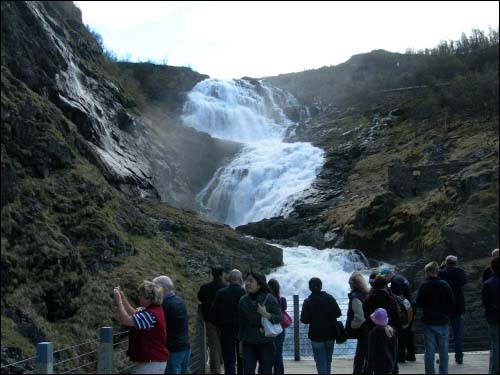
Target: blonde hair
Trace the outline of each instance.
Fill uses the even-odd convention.
[[[369,289],[368,283],[366,281],[361,272],[357,271],[354,271],[351,275],[349,279],[349,283],[354,290],[358,290],[364,293],[368,293]]]
[[[384,328],[386,334],[388,338],[392,338],[394,335],[394,330],[390,325],[386,325]]]
[[[157,305],[163,304],[162,303],[163,298],[162,293],[162,287],[152,282],[148,281],[143,281],[138,288],[139,293],[143,295],[144,298],[150,301],[150,304]]]
[[[430,273],[433,275],[438,275],[439,269],[439,265],[437,264],[438,263],[434,261],[427,264],[424,269],[426,273]]]

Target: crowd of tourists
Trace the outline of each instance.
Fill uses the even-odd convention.
[[[315,276],[309,280],[310,295],[303,302],[299,320],[309,326],[309,337],[318,374],[331,374],[334,345],[349,339],[357,339],[352,370],[354,374],[397,374],[401,363],[415,360],[414,317],[417,309],[422,309],[422,319],[425,348],[424,363],[426,374],[435,374],[435,352],[439,352],[439,374],[448,374],[449,325],[453,333],[456,364],[463,364],[463,317],[465,310],[463,288],[467,281],[465,271],[458,266],[457,256],[449,255],[439,267],[437,262],[428,263],[424,269],[426,278],[412,298],[410,281],[387,266],[371,274],[367,283],[361,272],[353,272],[349,278],[350,292],[345,327],[340,320],[342,313],[335,298],[322,289],[322,281]],[[293,323],[287,311],[287,301],[280,293],[280,283],[275,279],[267,280],[262,273],[250,271],[245,278],[238,269],[226,274],[221,266],[212,267],[212,281],[201,286],[198,295],[206,328],[210,373],[222,374],[222,364],[225,374],[255,374],[257,367],[259,374],[284,374],[283,345],[287,328]],[[113,289],[121,324],[131,327],[128,354],[135,367],[135,373],[177,374],[188,373],[191,353],[186,303],[174,293],[174,286],[169,276],[160,276],[150,281],[144,281],[138,288],[139,307],[135,308],[129,302],[120,287]],[[497,248],[492,254],[491,262],[484,272],[481,294],[489,329],[491,347],[489,368],[490,374],[499,372],[499,313],[498,309],[499,289],[499,259]]]

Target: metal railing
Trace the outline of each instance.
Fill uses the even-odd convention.
[[[298,360],[305,359],[309,359],[313,357],[312,349],[308,334],[309,325],[306,325],[300,322],[300,313],[304,300],[299,298],[300,297],[294,294],[293,298],[287,298],[287,312],[293,319],[292,325],[286,330],[283,351],[283,355],[284,359],[293,359]],[[356,347],[356,340],[348,340],[342,344],[335,344],[334,349],[334,357],[349,357],[354,355]],[[348,299],[336,299],[337,302],[342,312],[342,316],[338,319],[344,323],[347,315]]]

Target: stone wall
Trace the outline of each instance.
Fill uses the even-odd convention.
[[[447,176],[457,173],[467,166],[473,163],[472,161],[458,162],[453,162],[441,164],[433,164],[415,167],[405,166],[401,164],[400,160],[396,159],[389,164],[388,171],[388,186],[390,190],[403,197],[407,197],[416,196],[423,192],[431,190],[443,185]]]

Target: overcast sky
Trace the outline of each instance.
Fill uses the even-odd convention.
[[[215,78],[239,78],[243,76],[261,77],[299,71],[342,63],[353,55],[379,49],[404,53],[407,48],[434,48],[441,40],[458,39],[462,32],[469,34],[474,27],[488,32],[488,26],[497,29],[499,22],[499,2],[317,2],[237,2],[159,2],[77,1],[77,6],[83,11],[83,22],[101,34],[105,45],[120,57],[129,56],[132,61],[151,59],[157,61],[167,58],[169,65],[190,66],[195,70]]]

